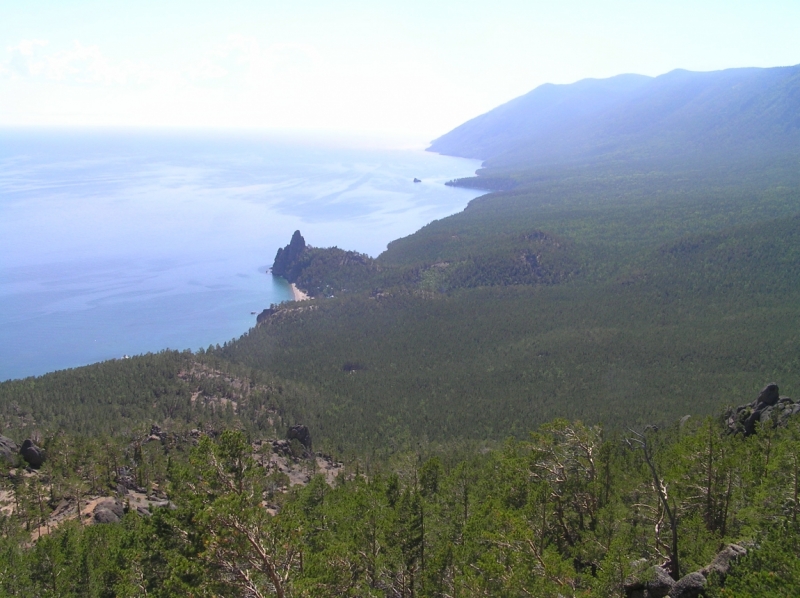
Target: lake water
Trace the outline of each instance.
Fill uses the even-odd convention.
[[[238,337],[256,323],[253,313],[292,297],[287,283],[266,273],[278,247],[287,244],[294,230],[300,229],[309,244],[353,249],[376,256],[394,239],[411,233],[430,221],[460,211],[478,192],[444,186],[444,181],[473,174],[480,163],[413,150],[381,149],[345,141],[240,134],[18,130],[0,130],[0,381],[166,348],[194,350]]]

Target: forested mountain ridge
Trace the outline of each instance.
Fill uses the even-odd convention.
[[[324,402],[307,405],[308,423],[333,442],[335,450],[367,446],[389,450],[420,438],[432,443],[455,438],[482,439],[518,435],[544,421],[560,416],[602,422],[616,429],[676,419],[688,413],[714,413],[765,378],[775,379],[791,390],[799,385],[798,338],[792,332],[800,323],[800,262],[797,217],[740,226],[657,245],[607,278],[550,285],[517,285],[458,289],[445,293],[419,289],[389,290],[377,295],[355,293],[315,303],[317,309],[289,314],[253,331],[220,351],[219,356],[250,368],[272,370],[284,379],[301,380],[317,388]],[[351,373],[344,366],[358,363],[362,368]]]
[[[624,75],[602,80],[585,80],[569,85],[542,85],[525,95],[471,120],[432,142],[429,150],[451,155],[483,159],[486,177],[500,171],[521,170],[564,164],[583,164],[594,161],[640,163],[668,160],[685,162],[740,159],[756,155],[775,156],[790,151],[797,154],[800,135],[800,66],[763,69],[750,68],[700,73],[678,70],[653,78],[634,75]]]
[[[364,450],[386,453],[416,443],[515,437],[554,417],[564,416],[616,427],[670,420],[689,412],[710,413],[765,379],[775,379],[789,389],[798,387],[796,326],[800,273],[796,225],[800,207],[800,171],[793,146],[783,145],[777,158],[693,163],[659,155],[658,169],[644,170],[600,160],[576,170],[541,169],[532,161],[513,174],[524,183],[514,190],[481,196],[460,213],[431,223],[416,233],[393,242],[377,259],[342,249],[310,247],[298,230],[275,258],[273,269],[315,297],[308,305],[262,314],[261,327],[203,356],[295,389],[294,399],[279,406],[316,429],[316,437],[334,451],[354,455]],[[716,102],[732,81],[763,82],[765,95],[750,104],[778,113],[793,100],[775,103],[776,80],[791,88],[793,68],[715,73],[712,86],[703,74],[677,73],[653,80],[627,76],[579,86],[567,104],[574,107],[601,88],[606,108],[630,95],[678,80],[701,88]],[[184,381],[167,379],[163,386],[175,394],[175,413],[182,413],[191,393]],[[37,406],[54,421],[66,421],[64,406],[47,406],[56,396],[39,396]],[[139,421],[150,396],[132,397],[131,409],[115,411]],[[50,376],[76,388],[82,370]],[[28,392],[21,380],[4,387],[10,394]],[[100,399],[105,386],[90,386]],[[675,135],[699,134],[691,127]]]
[[[337,248],[310,247],[297,230],[272,269],[315,297],[301,304],[290,302],[268,309],[242,338],[193,354],[168,351],[0,384],[0,434],[34,440],[44,449],[45,462],[25,468],[20,455],[0,458],[0,596],[794,597],[800,584],[800,405],[780,395],[800,396],[800,161],[795,136],[796,68],[724,72],[707,77],[682,71],[653,80],[627,76],[564,90],[548,87],[530,100],[548,113],[511,140],[508,152],[489,157],[488,172],[503,190],[476,199],[463,211],[391,243],[377,259]],[[320,461],[291,443],[291,425],[305,423],[317,449],[345,458],[346,465],[335,480],[313,475]],[[84,526],[84,519],[48,524],[68,511],[81,512],[81,500],[108,495],[118,524]],[[290,489],[276,453],[289,451],[310,483]],[[609,119],[624,97],[651,98],[625,122]],[[469,151],[502,151],[509,139],[490,139]],[[554,121],[575,132],[560,139],[544,125]],[[603,127],[578,125],[603,116]]]
[[[492,117],[514,119],[525,105],[536,104],[542,113],[562,115],[561,124],[590,98],[602,97],[595,110],[578,111],[581,119],[605,117],[634,95],[646,103],[631,112],[633,136],[612,135],[608,140],[636,154],[639,141],[657,142],[661,126],[672,127],[663,140],[667,151],[650,153],[649,162],[599,159],[577,163],[556,152],[547,166],[520,150],[515,156],[526,159],[509,170],[489,165],[487,174],[511,177],[517,188],[481,196],[460,213],[431,223],[413,235],[393,241],[352,284],[334,267],[322,278],[339,279],[337,298],[275,320],[220,351],[224,358],[255,368],[271,368],[283,378],[306,381],[327,397],[324,403],[307,408],[310,420],[343,451],[348,444],[395,447],[420,438],[503,438],[558,416],[600,421],[615,427],[664,421],[689,413],[713,413],[726,399],[770,377],[793,389],[799,383],[794,352],[800,290],[800,243],[795,232],[800,210],[800,143],[794,143],[797,67],[777,69],[741,69],[716,73],[675,72],[660,78],[623,77],[531,93],[531,98],[512,102]],[[742,154],[734,143],[729,153],[717,153],[725,135],[752,135],[750,148],[770,145],[769,153]],[[707,139],[682,156],[670,139]]]

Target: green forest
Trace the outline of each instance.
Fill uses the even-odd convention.
[[[799,79],[796,68],[671,75],[645,90],[648,78],[623,78],[527,95],[434,141],[435,151],[487,160],[477,176],[450,183],[489,190],[460,213],[430,223],[375,257],[340,248],[318,248],[298,230],[274,258],[272,273],[298,285],[311,299],[270,306],[241,337],[200,351],[166,351],[0,383],[0,596],[550,596],[689,597],[797,596],[800,585],[799,469],[800,406],[780,392],[800,399],[800,155],[795,106]],[[552,115],[601,98],[605,107],[551,130]]]
[[[308,463],[308,483],[286,489],[285,475],[265,464],[263,451],[246,432],[230,429],[213,437],[204,433],[197,439],[136,444],[104,436],[59,434],[46,440],[47,460],[39,469],[25,471],[18,462],[4,472],[2,490],[14,493],[15,511],[0,518],[0,596],[587,596],[697,596],[796,596],[800,578],[798,511],[800,420],[782,428],[763,421],[754,435],[730,434],[717,418],[690,418],[665,428],[615,432],[558,418],[522,439],[509,439],[487,452],[455,447],[398,453],[382,463],[354,461],[329,483],[302,449],[290,459]],[[129,468],[149,494],[166,499],[144,511],[132,507],[132,493],[118,493],[116,522],[88,525],[89,519],[53,521],[52,511],[67,502],[80,503],[118,486],[122,469]]]

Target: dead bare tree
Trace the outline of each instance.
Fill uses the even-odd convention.
[[[627,438],[628,446],[641,448],[646,463],[651,473],[654,488],[670,523],[671,529],[671,538],[670,555],[668,567],[671,576],[676,580],[680,578],[679,555],[678,557],[679,540],[677,514],[675,508],[670,506],[668,498],[667,487],[658,473],[655,463],[652,446],[647,437],[648,427],[642,434],[629,429],[634,438]]]

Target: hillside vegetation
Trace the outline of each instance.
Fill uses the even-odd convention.
[[[502,170],[526,170],[544,165],[584,164],[596,162],[645,166],[668,158],[689,167],[698,160],[739,158],[746,159],[766,155],[774,158],[789,152],[797,154],[800,135],[800,66],[765,69],[749,68],[702,73],[678,70],[653,78],[634,75],[623,75],[603,80],[588,79],[569,85],[547,84],[467,122],[434,141],[429,149],[441,153],[486,160],[487,175]]]
[[[7,426],[64,426],[86,431],[91,410],[112,429],[124,430],[149,418],[191,421],[224,415],[232,404],[196,402],[201,382],[187,374],[198,360],[265,390],[242,402],[242,427],[266,429],[264,408],[280,411],[282,426],[302,421],[312,427],[318,445],[343,454],[384,454],[422,442],[495,441],[517,436],[554,417],[577,418],[615,428],[669,421],[688,413],[713,413],[773,379],[792,393],[798,384],[798,336],[800,173],[796,132],[797,67],[701,73],[675,72],[655,79],[631,76],[538,89],[443,136],[432,147],[488,159],[484,176],[512,176],[516,188],[479,197],[461,213],[429,224],[411,236],[394,241],[375,259],[345,249],[311,247],[297,231],[288,246],[277,253],[273,270],[313,295],[310,303],[279,305],[259,316],[260,325],[236,341],[202,355],[161,356],[158,368],[143,371],[144,362],[112,363],[0,386]],[[635,154],[647,146],[648,161],[606,159],[609,152],[588,152],[578,161],[547,150],[547,160],[533,154],[547,148],[543,127],[571,146],[574,157],[590,138]],[[707,143],[682,152],[675,139],[706,139]],[[484,140],[473,153],[457,149]]]
[[[340,248],[317,248],[298,231],[276,255],[272,270],[312,295],[312,300],[270,306],[243,337],[195,354],[168,351],[0,384],[0,525],[0,595],[74,596],[572,596],[775,596],[797,595],[800,548],[799,406],[771,384],[750,404],[766,381],[796,398],[800,384],[800,68],[791,67],[702,73],[674,72],[655,79],[633,76],[538,88],[434,141],[434,150],[487,160],[477,177],[453,183],[496,189],[457,213],[393,243],[376,259]],[[77,519],[89,491],[95,501],[114,494],[117,524],[88,526],[62,518],[69,510]],[[45,460],[26,469],[14,447],[26,437]],[[313,473],[339,457],[347,462],[336,479]],[[282,466],[290,460],[309,475],[293,484]],[[148,509],[131,506],[144,496]]]
[[[446,452],[397,454],[385,467],[349,467],[332,480],[314,474],[315,462],[304,456],[308,482],[291,487],[267,446],[230,429],[215,437],[195,433],[189,441],[171,433],[128,444],[117,439],[97,440],[61,434],[46,441],[47,459],[38,469],[9,468],[0,456],[0,558],[0,593],[4,596],[226,596],[395,596],[399,597],[514,596],[597,598],[650,595],[726,597],[794,596],[800,580],[798,503],[800,433],[796,419],[783,428],[762,420],[754,436],[731,435],[714,420],[691,420],[665,428],[618,434],[558,419],[520,441],[510,440],[497,450],[467,455]],[[73,513],[83,504],[96,507],[78,520]],[[141,495],[149,499],[148,509],[133,506]]]

